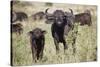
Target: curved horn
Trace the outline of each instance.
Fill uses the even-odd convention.
[[[48,7],[45,11],[45,14],[48,14],[48,12],[47,12],[49,8]]]
[[[69,9],[73,15],[73,10],[69,8]]]
[[[49,13],[48,12],[49,8],[48,7],[45,11],[45,17],[48,21],[48,19],[51,20],[49,19],[54,19],[54,18],[53,14]]]

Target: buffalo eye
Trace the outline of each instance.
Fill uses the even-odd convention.
[[[67,17],[68,16],[63,16],[63,19],[66,19]]]

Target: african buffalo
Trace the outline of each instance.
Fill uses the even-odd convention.
[[[73,13],[72,9],[68,9],[72,12],[67,12],[69,11],[65,12],[65,14],[67,21],[67,25],[65,27],[65,34],[67,35],[70,30],[72,29],[72,31],[74,27],[74,23],[75,17]]]
[[[44,12],[40,11],[42,12],[38,12],[31,16],[34,20],[40,20],[44,18],[45,16]]]
[[[29,19],[28,18],[27,14],[23,12],[16,12],[12,11],[12,12],[11,16],[12,14],[11,22],[13,23],[17,21],[21,21]]]
[[[71,21],[68,15],[70,13],[66,14],[64,14],[66,13],[61,10],[57,10],[53,12],[52,17],[55,17],[51,19],[53,19],[52,27],[51,25],[52,38],[53,37],[56,48],[57,54],[59,51],[59,43],[63,43],[64,47],[64,52],[66,48],[67,50],[67,46],[66,41],[64,35],[66,25],[67,27],[71,27],[72,25]],[[48,17],[49,17],[50,13],[46,12],[49,10],[47,8],[45,12],[47,18]],[[73,16],[74,16],[72,10],[71,10],[70,14]],[[47,20],[48,20],[49,19],[47,19]]]
[[[18,23],[16,24],[11,24],[11,32],[14,32],[20,34],[23,32],[22,24]]]
[[[34,61],[36,62],[36,60],[41,60],[43,56],[43,52],[45,43],[45,36],[44,36],[46,32],[47,31],[42,30],[39,28],[35,28],[35,29],[29,32],[30,38],[31,47],[33,60]]]
[[[85,25],[91,26],[92,25],[91,14],[88,12],[84,12],[86,13],[80,13],[75,15],[75,22],[81,23],[79,24],[82,25],[82,26]]]

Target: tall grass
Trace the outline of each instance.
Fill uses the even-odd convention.
[[[64,55],[63,44],[60,43],[59,45],[60,49],[60,52],[57,56],[56,53],[55,46],[53,40],[53,39],[51,35],[51,24],[45,24],[45,20],[37,21],[33,21],[33,20],[29,18],[29,20],[27,21],[20,22],[23,24],[23,28],[24,30],[22,34],[20,35],[16,35],[14,32],[12,35],[12,39],[13,39],[12,43],[13,49],[13,65],[28,65],[45,64],[56,64],[61,63],[59,64],[63,63],[84,62],[92,61],[96,60],[97,56],[96,57],[97,53],[96,48],[97,48],[96,41],[97,33],[95,32],[97,32],[96,28],[97,30],[97,26],[96,23],[97,25],[96,11],[97,7],[95,6],[78,5],[66,4],[53,4],[52,9],[51,7],[50,11],[53,11],[57,9],[62,9],[67,11],[69,7],[70,8],[73,9],[74,13],[78,13],[82,12],[86,9],[90,9],[91,10],[92,18],[92,26],[90,26],[90,27],[86,25],[82,26],[76,24],[74,30],[78,30],[78,31],[77,35],[74,34],[75,37],[76,35],[76,40],[75,47],[76,51],[74,55],[73,53],[72,40],[73,39],[72,34],[73,31],[71,31],[69,33],[67,37],[66,35],[67,46],[68,44],[68,49],[67,49],[65,54]],[[47,31],[47,34],[45,36],[46,40],[45,41],[45,45],[43,55],[44,53],[43,58],[42,60],[37,62],[38,63],[34,63],[32,59],[32,55],[30,43],[29,36],[27,33],[31,30],[32,30],[37,27],[42,28],[42,29]],[[13,6],[15,11],[22,11],[28,14],[28,16],[29,16],[34,13],[38,11],[43,11],[48,7],[44,5],[46,4],[44,3],[31,3],[35,5],[33,6],[27,6],[21,7],[23,6],[17,5],[17,4]]]

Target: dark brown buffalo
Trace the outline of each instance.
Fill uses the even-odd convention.
[[[57,53],[59,52],[59,43],[63,43],[64,46],[64,50],[67,49],[66,39],[65,41],[64,32],[65,32],[65,28],[67,26],[67,27],[71,27],[72,25],[70,17],[68,16],[69,13],[68,14],[65,14],[65,12],[61,10],[57,10],[53,12],[53,14],[51,14],[52,17],[52,20],[53,20],[52,26],[51,27],[52,36],[54,40],[55,45]],[[48,11],[48,9],[46,9],[45,14],[46,14],[46,16],[48,18],[50,17],[51,18],[50,16],[50,13],[47,12]],[[70,12],[71,16],[75,16],[73,15],[72,9],[71,12]],[[48,20],[48,19],[47,20]]]
[[[32,16],[33,19],[36,20],[42,20],[45,16],[44,12],[40,11],[42,12],[38,12],[33,15]]]
[[[30,38],[30,40],[32,52],[33,61],[37,62],[35,61],[38,60],[40,59],[41,60],[43,56],[43,52],[45,43],[45,36],[44,36],[46,31],[42,30],[39,28],[35,28],[35,29],[29,32]]]
[[[84,13],[80,13],[75,15],[75,22],[79,22],[81,26],[82,24],[82,26],[85,25],[91,26],[92,25],[91,14],[88,12]]]
[[[11,13],[12,18],[11,19],[11,23],[13,23],[17,21],[21,21],[29,19],[28,18],[27,14],[23,12],[18,12],[12,11],[12,15]]]
[[[14,32],[20,34],[23,32],[22,24],[18,23],[16,24],[11,24],[11,32]]]

